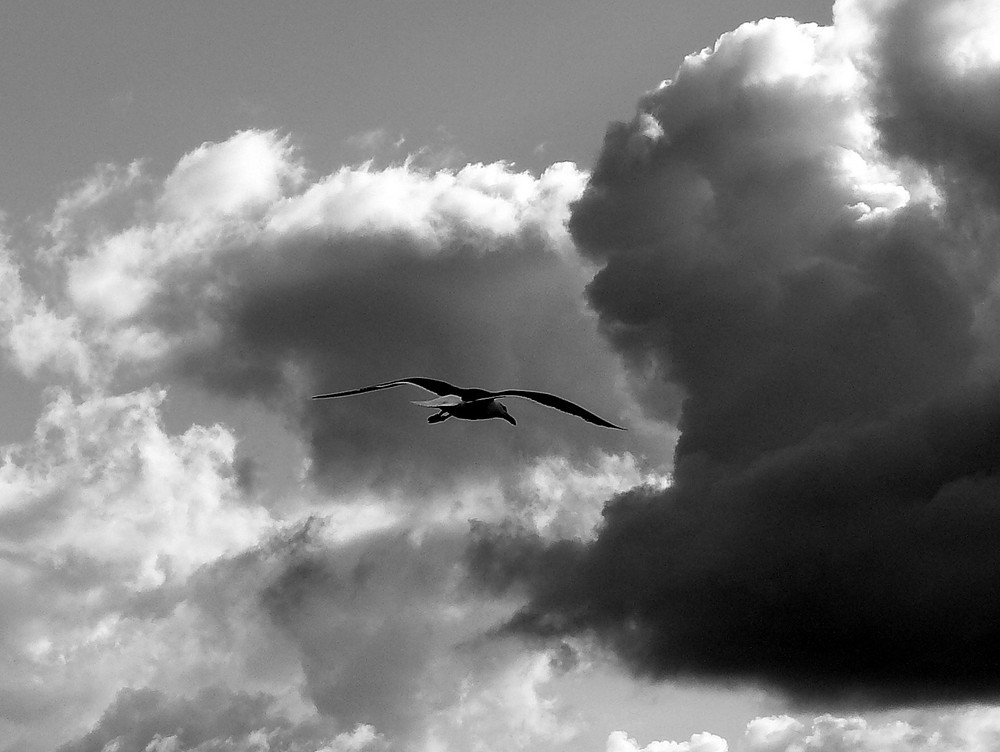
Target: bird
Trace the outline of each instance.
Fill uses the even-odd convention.
[[[490,391],[478,388],[461,388],[437,379],[422,377],[411,377],[381,383],[345,391],[314,395],[313,400],[346,397],[406,385],[416,386],[436,395],[434,399],[413,402],[413,404],[439,410],[427,419],[428,423],[440,423],[452,417],[465,420],[480,420],[499,418],[516,426],[516,421],[504,404],[496,400],[503,397],[517,397],[524,398],[578,417],[597,426],[619,430],[628,430],[623,427],[614,424],[570,401],[550,393],[518,389],[506,389],[498,391]]]

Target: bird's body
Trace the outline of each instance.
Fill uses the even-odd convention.
[[[439,410],[427,419],[429,423],[437,423],[452,417],[465,420],[480,420],[500,418],[516,426],[516,421],[497,398],[504,397],[521,397],[576,416],[596,425],[620,430],[624,429],[565,399],[548,393],[515,389],[510,389],[493,392],[484,389],[456,387],[440,380],[422,377],[411,377],[382,383],[347,391],[317,395],[313,399],[339,398],[408,384],[416,386],[437,395],[435,399],[415,402],[414,404]]]

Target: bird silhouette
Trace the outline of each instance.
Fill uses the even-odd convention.
[[[500,397],[518,397],[528,399],[548,407],[568,413],[598,426],[620,430],[627,430],[610,422],[566,399],[549,393],[517,389],[506,389],[498,391],[490,391],[482,389],[457,387],[441,380],[422,377],[414,377],[390,381],[346,391],[316,395],[311,399],[324,399],[344,397],[390,388],[406,384],[416,386],[436,395],[435,399],[412,402],[414,404],[439,410],[427,419],[429,423],[438,423],[453,417],[465,420],[480,420],[500,418],[516,426],[516,420],[509,413],[505,405],[497,401]]]

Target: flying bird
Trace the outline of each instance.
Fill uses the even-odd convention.
[[[516,421],[503,404],[497,401],[500,397],[521,397],[581,418],[586,421],[599,426],[620,430],[627,430],[610,422],[574,403],[558,396],[542,392],[516,389],[493,391],[476,388],[461,388],[436,379],[420,377],[414,377],[385,382],[347,391],[316,395],[311,399],[323,399],[345,397],[394,387],[406,384],[416,386],[436,395],[435,399],[413,402],[413,404],[439,410],[427,419],[429,423],[438,423],[453,417],[466,420],[480,420],[500,418],[516,426]]]

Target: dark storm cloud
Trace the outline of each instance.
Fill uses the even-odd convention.
[[[869,11],[877,24],[874,38],[879,52],[867,61],[874,82],[880,132],[887,150],[912,157],[940,171],[946,187],[964,192],[976,189],[980,181],[991,189],[993,201],[1000,195],[1000,98],[997,91],[996,33],[1000,26],[995,5],[988,2],[936,2],[932,0],[912,0],[908,2],[875,4]]]
[[[570,230],[583,251],[604,265],[587,290],[606,334],[636,373],[662,375],[677,391],[651,390],[646,404],[661,415],[680,414],[674,485],[665,491],[637,488],[609,502],[597,540],[548,545],[510,528],[482,526],[470,554],[474,570],[493,589],[523,588],[528,603],[508,628],[534,634],[596,633],[639,674],[747,680],[783,689],[799,700],[885,703],[985,697],[1000,694],[1000,610],[993,595],[1000,587],[1000,389],[991,358],[996,334],[981,322],[993,303],[998,206],[953,188],[963,180],[979,181],[993,169],[972,156],[996,135],[971,125],[946,152],[912,149],[928,170],[915,167],[895,119],[903,118],[913,134],[939,127],[924,110],[903,108],[927,77],[877,78],[908,54],[933,67],[947,64],[925,54],[920,35],[945,4],[958,31],[971,34],[978,21],[962,3],[839,3],[835,28],[804,27],[782,20],[746,26],[722,38],[714,50],[688,59],[674,80],[645,96],[632,123],[611,126],[593,178],[573,212]],[[1000,90],[996,67],[948,74],[969,77]],[[976,216],[974,231],[956,217]]]
[[[481,529],[472,564],[499,590],[518,582],[526,584],[532,600],[512,626],[532,633],[557,634],[597,630],[637,673],[650,676],[735,676],[787,689],[800,700],[956,700],[1000,691],[996,627],[1000,612],[993,594],[998,586],[1000,517],[994,505],[1000,486],[1000,400],[994,395],[966,395],[925,408],[918,414],[851,429],[832,429],[786,450],[770,453],[736,471],[698,460],[678,468],[677,484],[663,494],[636,489],[608,505],[601,534],[591,546],[568,542],[540,552],[531,541],[489,528]]]

